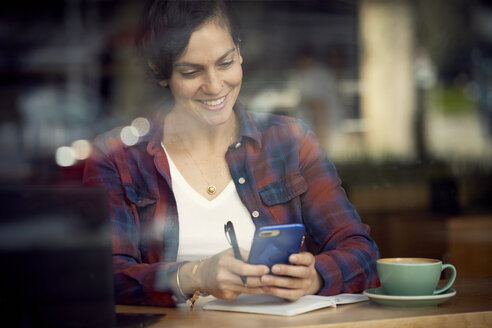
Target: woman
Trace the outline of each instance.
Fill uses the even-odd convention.
[[[116,300],[120,303],[140,303],[169,306],[205,292],[224,299],[232,299],[242,293],[267,293],[293,300],[307,294],[329,295],[344,292],[359,292],[378,284],[375,268],[378,250],[341,187],[333,164],[327,160],[311,131],[301,122],[284,116],[258,115],[246,111],[237,100],[242,80],[240,41],[228,4],[224,1],[177,1],[155,0],[146,8],[138,41],[145,60],[160,85],[171,90],[173,101],[169,111],[163,110],[162,118],[154,120],[152,131],[132,146],[124,146],[117,129],[96,138],[94,155],[87,164],[84,179],[85,184],[104,186],[109,192],[113,231],[113,257]],[[255,228],[264,225],[291,223],[304,223],[312,249],[310,253],[306,247],[289,258],[290,265],[274,265],[270,272],[267,266],[248,264],[235,258],[223,232],[224,223],[230,220],[235,224],[243,258],[247,258]],[[246,284],[242,282],[241,276],[247,276]]]

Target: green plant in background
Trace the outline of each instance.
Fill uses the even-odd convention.
[[[465,88],[454,86],[446,86],[440,85],[428,91],[428,107],[444,115],[470,115],[477,114],[477,102],[467,93]]]

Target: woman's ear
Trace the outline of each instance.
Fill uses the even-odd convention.
[[[147,64],[153,72],[157,74],[158,73],[157,68],[149,59],[147,63]],[[167,87],[169,86],[169,82],[168,80],[164,80],[157,83],[163,87]]]
[[[243,59],[241,55],[239,46],[237,46],[237,50],[239,58],[239,63],[241,64],[243,63]]]
[[[152,61],[151,62],[149,58],[147,61],[147,63],[148,65],[151,70],[155,73],[157,73],[158,69],[157,71],[157,67]]]

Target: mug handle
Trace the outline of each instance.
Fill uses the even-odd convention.
[[[446,284],[442,287],[438,289],[436,289],[433,293],[434,295],[443,293],[444,292],[448,290],[454,282],[456,278],[456,270],[454,266],[450,264],[443,264],[441,272],[448,268],[451,270],[451,276]]]

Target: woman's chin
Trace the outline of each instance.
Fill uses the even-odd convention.
[[[213,126],[219,126],[227,123],[231,120],[233,113],[233,112],[232,108],[229,109],[225,108],[221,111],[213,112],[213,115],[207,115],[206,120],[208,125]]]

